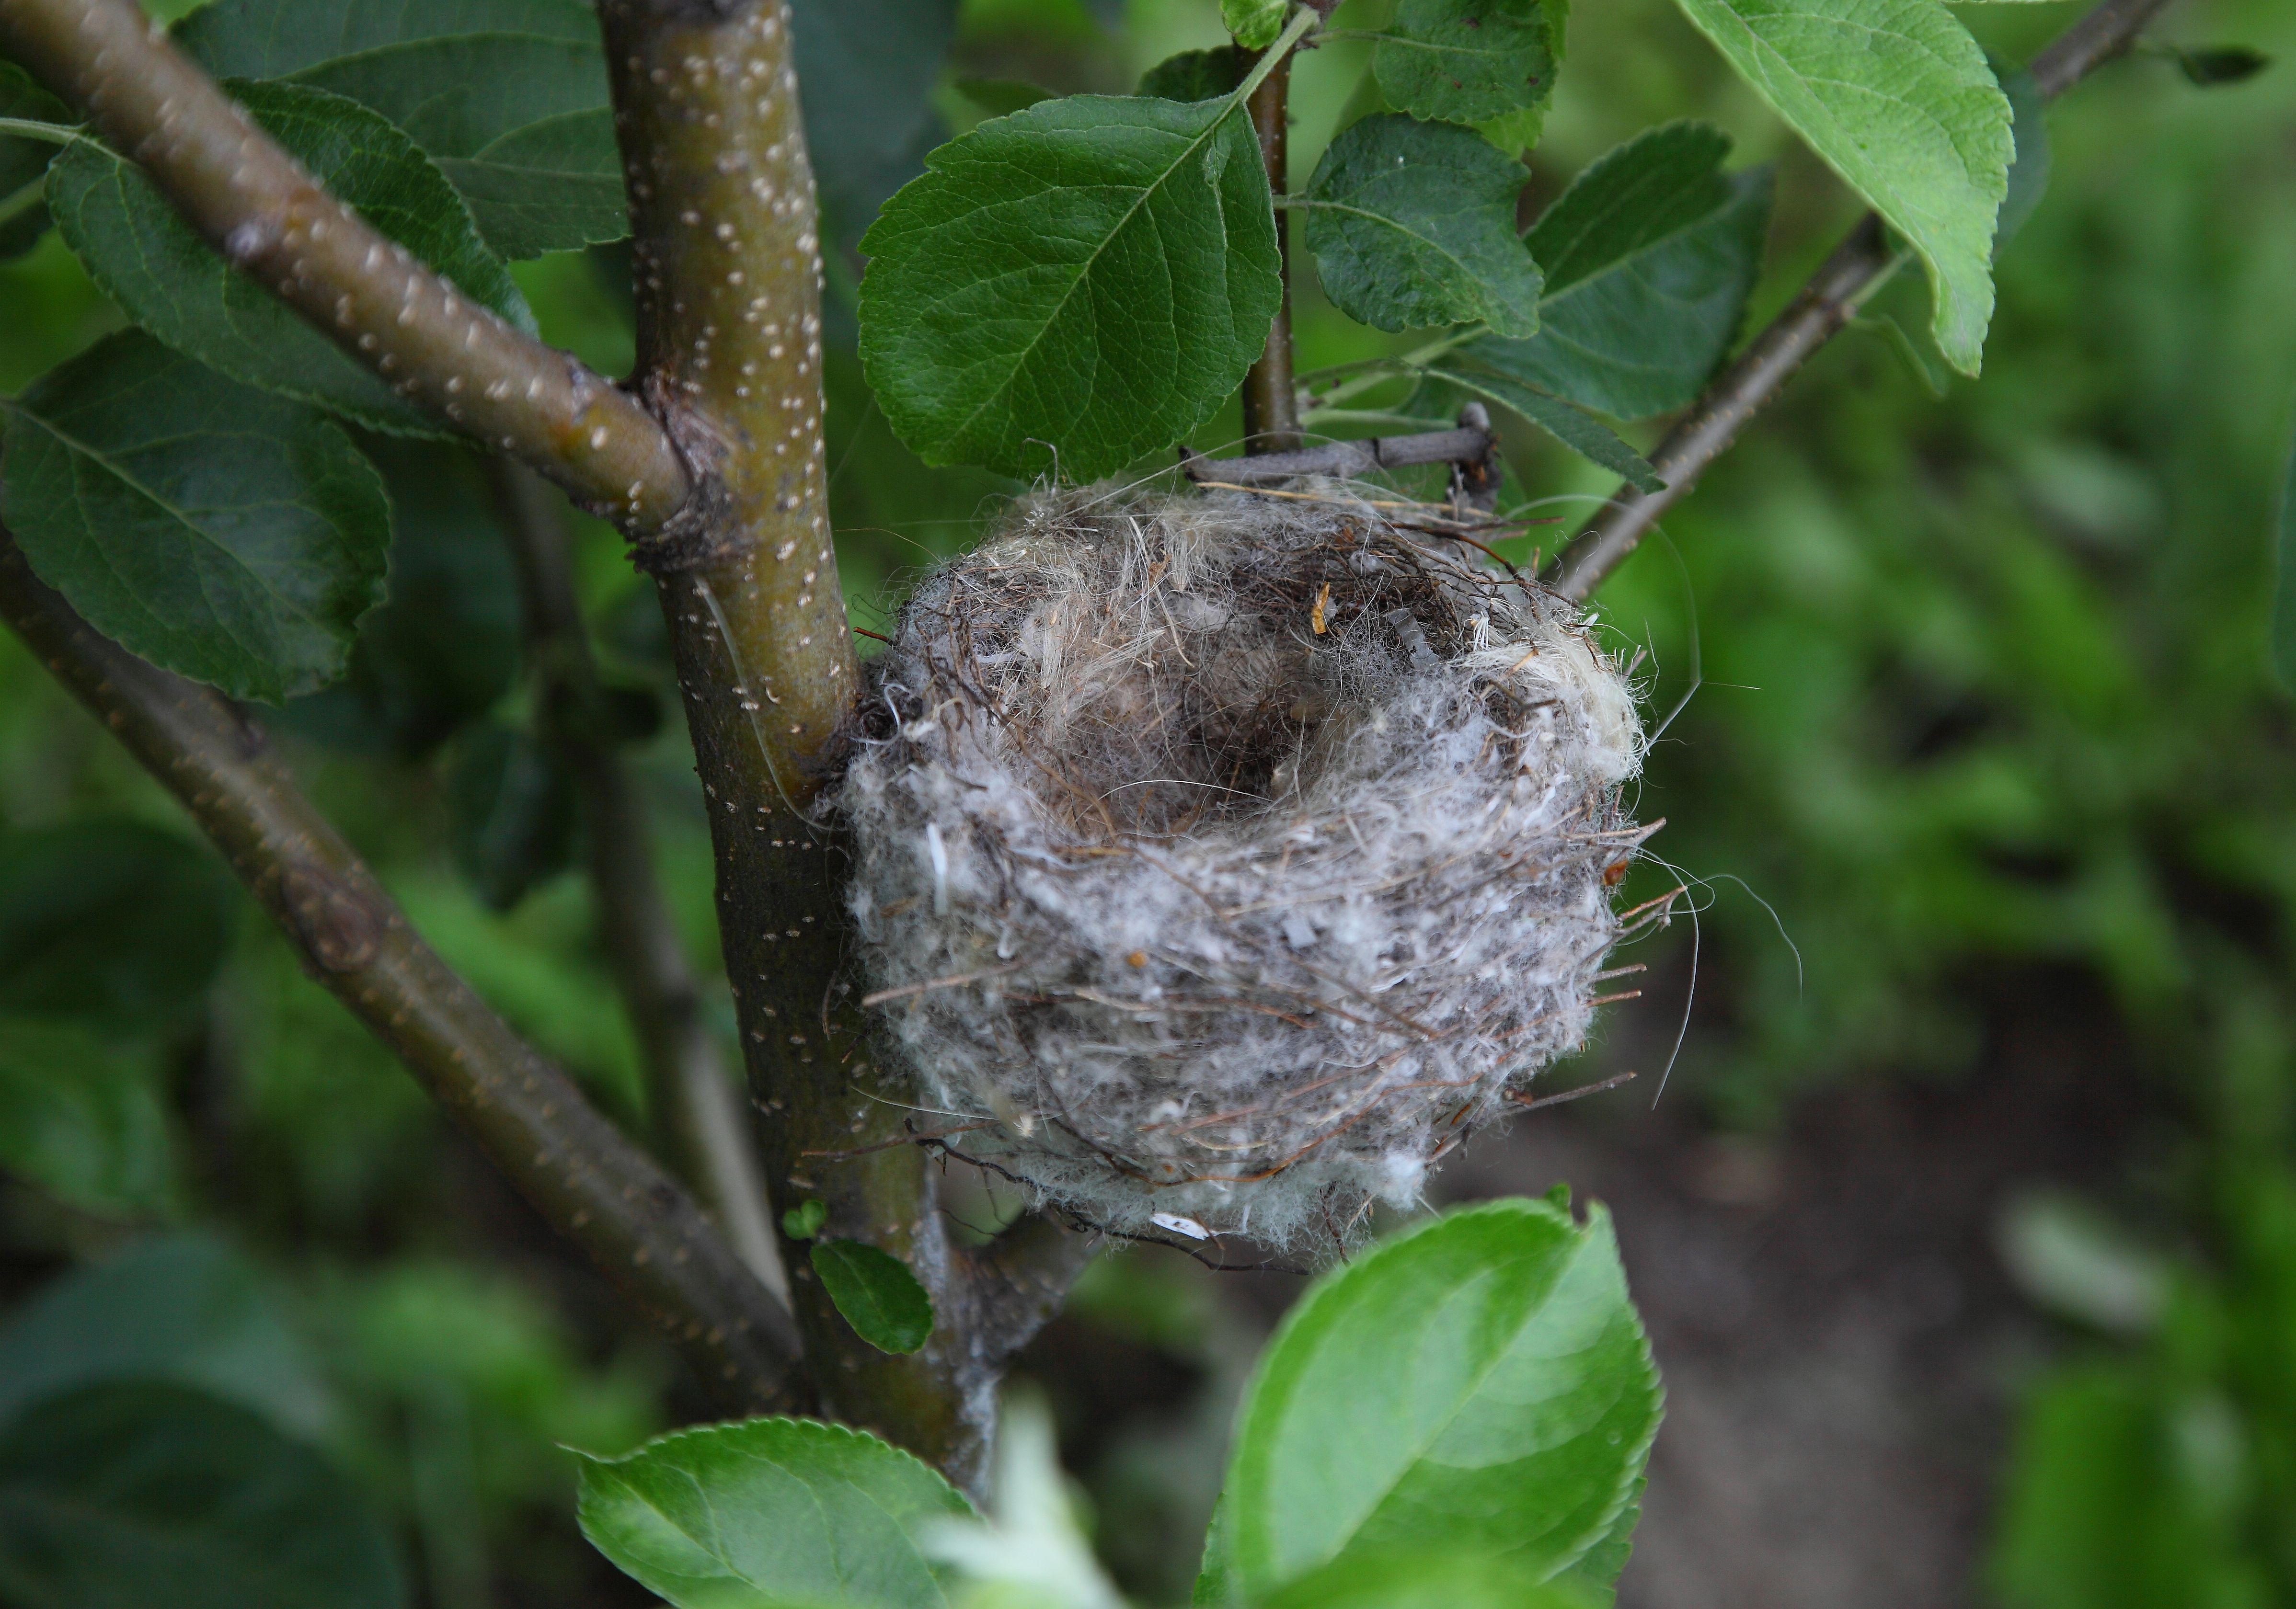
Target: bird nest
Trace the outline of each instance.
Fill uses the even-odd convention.
[[[1320,484],[1292,495],[1047,494],[1021,502],[988,543],[928,576],[906,606],[893,645],[873,662],[864,733],[838,803],[856,843],[850,898],[888,1036],[947,1139],[1091,1223],[1122,1233],[1246,1233],[1270,1244],[1349,1232],[1373,1200],[1414,1201],[1428,1169],[1556,1057],[1581,1046],[1620,922],[1610,893],[1644,837],[1620,802],[1644,744],[1628,682],[1567,600],[1490,568],[1429,510]]]

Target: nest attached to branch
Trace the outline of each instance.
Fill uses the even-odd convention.
[[[1126,1233],[1246,1233],[1272,1245],[1348,1233],[1372,1199],[1415,1200],[1427,1170],[1551,1060],[1584,1042],[1605,955],[1621,931],[1609,893],[1644,837],[1620,804],[1644,743],[1629,684],[1567,600],[1493,571],[1418,505],[1373,502],[1351,486],[1322,482],[1292,495],[1048,493],[1020,503],[989,543],[927,577],[904,609],[894,645],[873,662],[863,739],[838,802],[857,843],[850,897],[893,1046],[949,1141],[1097,1226]]]

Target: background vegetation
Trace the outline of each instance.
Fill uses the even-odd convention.
[[[1613,628],[1652,649],[1660,711],[1703,679],[1654,756],[1642,809],[1672,822],[1655,847],[1712,887],[1699,940],[1697,1005],[1665,1099],[1726,1132],[1775,1132],[1814,1092],[1850,1081],[1915,1081],[1948,1091],[1997,1075],[2000,1025],[2039,998],[2078,998],[2106,1016],[2096,1089],[2133,1081],[2147,1121],[2087,1198],[2005,1195],[1999,1214],[2006,1265],[2054,1325],[2053,1348],[2004,1384],[2018,1418],[1981,1597],[2017,1606],[2296,1602],[2296,731],[2268,666],[2274,534],[2296,398],[2296,14],[2275,0],[2185,0],[2157,31],[2192,45],[2236,42],[2280,58],[2280,68],[2203,94],[2157,54],[2113,66],[2054,110],[2051,191],[2004,259],[1985,377],[1937,394],[1877,327],[1837,339],[1599,600]],[[172,807],[8,638],[0,647],[0,1401],[96,1361],[59,1342],[97,1313],[173,1372],[236,1396],[323,1447],[395,1517],[408,1579],[437,1606],[644,1601],[574,1535],[567,1443],[611,1452],[701,1407],[674,1360],[562,1249],[195,854]],[[369,619],[354,681],[291,709],[299,768],[442,952],[614,1111],[644,1120],[633,1047],[590,946],[583,883],[564,874],[566,805],[534,780],[508,560],[441,490],[429,456],[399,477],[391,603]],[[1054,1344],[1098,1352],[1050,1370],[1056,1409],[1096,1367],[1151,1390],[1178,1370],[1164,1438],[1095,1466],[1102,1551],[1141,1590],[1183,1589],[1193,1559],[1165,1556],[1217,1477],[1222,1393],[1276,1294],[1206,1288],[1140,1254],[1098,1267]],[[1858,211],[1663,0],[1582,4],[1533,178],[1540,201],[1615,142],[1669,116],[1708,116],[1786,171],[1756,320],[1780,304]],[[950,127],[1001,109],[996,81],[1116,91],[1168,53],[1222,38],[1213,0],[967,0],[934,107]],[[877,625],[914,567],[969,540],[1008,482],[916,465],[870,408],[849,347],[830,358],[832,496],[857,622]],[[89,832],[149,854],[119,891],[123,924],[175,911],[182,977],[111,976],[102,1027],[36,940],[40,869]],[[0,270],[0,391],[10,391],[121,322],[53,235]],[[658,804],[666,873],[701,974],[717,979],[702,805],[675,720],[636,755]],[[631,342],[613,265],[568,255],[518,269],[548,337],[620,373]],[[663,688],[657,613],[603,527],[582,543],[584,594],[620,682]],[[1361,75],[1362,46],[1334,43],[1299,65],[1292,164],[1308,173]],[[1659,983],[1600,1066],[1670,1041],[1693,934],[1680,926],[1649,953]],[[2076,13],[2055,4],[1965,9],[1988,45],[2019,61]],[[1531,438],[1509,444],[1523,495],[1605,490],[1590,467]],[[1299,312],[1303,367],[1351,359],[1382,338],[1327,313],[1306,286]],[[1645,1301],[1634,1223],[1619,1231]]]

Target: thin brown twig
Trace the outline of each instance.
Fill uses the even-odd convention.
[[[1698,478],[1806,361],[1850,322],[1861,294],[1899,260],[1879,215],[1869,212],[1859,221],[1791,303],[1705,391],[1648,458],[1666,486],[1655,494],[1623,489],[1597,512],[1549,565],[1540,578],[1567,597],[1582,601],[1630,555],[1651,529],[1693,489]],[[2104,0],[2036,57],[2030,70],[2043,96],[2053,99],[2099,66],[2126,52],[2169,0]]]
[[[0,0],[0,49],[80,111],[111,145],[144,168],[160,192],[227,259],[408,397],[458,426],[489,448],[511,453],[562,486],[583,504],[640,536],[659,530],[687,501],[691,484],[683,459],[661,425],[634,400],[569,356],[511,327],[327,192],[128,0]]]
[[[12,539],[0,530],[0,612],[33,654],[185,808],[318,979],[415,1075],[552,1226],[579,1246],[608,1279],[671,1336],[721,1403],[737,1412],[792,1407],[796,1339],[790,1315],[734,1254],[685,1190],[594,1108],[568,1076],[537,1055],[425,944],[373,875],[267,752],[265,732],[216,692],[142,661],[96,633],[34,574]]]
[[[1506,1092],[1504,1099],[1526,1110],[1537,1109],[1572,1101],[1618,1087],[1636,1078],[1638,1073],[1628,1070],[1594,1083],[1550,1095],[1533,1097],[1512,1091]]]

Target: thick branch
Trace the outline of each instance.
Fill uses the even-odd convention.
[[[1241,396],[1245,450],[1255,454],[1287,453],[1301,445],[1294,379],[1288,211],[1281,205],[1288,186],[1288,98],[1291,57],[1289,48],[1246,102],[1272,192],[1278,202],[1275,216],[1282,296],[1263,355],[1248,371]]]
[[[463,294],[326,192],[128,0],[0,0],[0,51],[20,61],[146,171],[160,192],[226,257],[412,400],[427,406],[490,447],[512,453],[565,487],[579,502],[639,535],[660,529],[688,500],[689,477],[668,434],[638,404],[570,357],[523,334]]]
[[[660,1148],[687,1182],[701,1193],[742,1261],[785,1303],[788,1294],[745,1107],[704,1015],[701,996],[659,882],[646,810],[611,732],[586,627],[574,588],[562,503],[538,478],[503,460],[492,461],[496,497],[519,575],[529,662],[537,671],[539,725],[558,762],[572,778],[582,804],[588,872],[608,964],[637,1038]]]
[[[1860,294],[1895,261],[1882,219],[1868,212],[1786,308],[1709,388],[1649,457],[1667,486],[1656,494],[1623,490],[1599,511],[1551,563],[1542,578],[1570,598],[1584,600],[1635,550],[1647,532],[1691,491],[1700,476],[1810,355],[1849,321]],[[2125,52],[2169,0],[2105,0],[2036,57],[2030,70],[2043,94],[2054,98],[2098,66]]]
[[[974,1331],[974,1266],[948,1234],[922,1155],[901,1139],[911,1091],[875,1063],[847,968],[851,937],[841,895],[845,855],[837,831],[813,820],[812,804],[834,775],[859,683],[830,536],[821,419],[818,222],[791,60],[788,15],[780,0],[604,0],[601,5],[636,232],[642,380],[684,439],[699,444],[725,491],[695,535],[693,563],[662,578],[662,597],[716,841],[721,925],[775,1205],[824,1201],[829,1236],[868,1240],[906,1261],[931,1292],[940,1322],[922,1352],[893,1357],[862,1344],[822,1291],[801,1252],[789,1258],[793,1303],[824,1406],[844,1419],[874,1428],[976,1488],[983,1476],[1000,1352]]]
[[[310,972],[405,1063],[553,1226],[576,1242],[615,1286],[670,1335],[708,1386],[733,1410],[784,1408],[795,1341],[787,1314],[734,1255],[686,1194],[592,1107],[565,1074],[541,1058],[422,941],[376,879],[266,750],[265,734],[217,693],[137,659],[93,630],[33,574],[12,538],[0,531],[0,611],[34,654],[183,804],[296,948]]]

